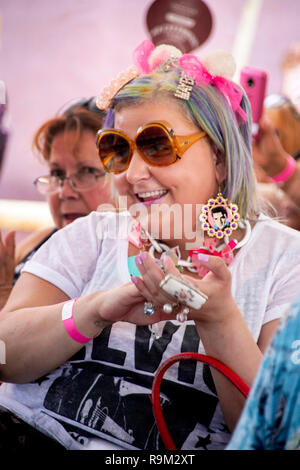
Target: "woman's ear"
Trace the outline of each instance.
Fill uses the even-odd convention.
[[[219,185],[225,181],[227,174],[227,173],[224,162],[224,158],[220,150],[215,147],[213,150],[214,151],[213,158],[215,164],[216,174],[216,178]]]

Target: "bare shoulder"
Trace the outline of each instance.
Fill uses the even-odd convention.
[[[54,227],[50,227],[34,232],[27,237],[21,242],[17,245],[16,249],[15,262],[16,265],[29,253],[44,239],[50,234]]]

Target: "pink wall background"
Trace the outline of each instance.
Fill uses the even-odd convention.
[[[44,167],[32,156],[31,147],[33,133],[42,122],[55,114],[62,104],[74,98],[95,95],[118,73],[131,64],[131,54],[136,45],[148,36],[144,20],[146,11],[153,0],[0,0],[0,12],[2,23],[0,54],[0,80],[4,80],[8,92],[10,137],[0,180],[0,199],[10,199],[41,200],[32,184],[34,178],[46,172]],[[281,86],[280,60],[290,44],[300,39],[300,0],[264,0],[248,65],[265,68],[269,74],[268,93],[279,91]],[[245,0],[204,0],[212,12],[214,23],[212,32],[208,40],[194,52],[200,55],[206,51],[221,48],[231,51]]]

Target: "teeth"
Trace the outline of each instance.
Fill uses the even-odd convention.
[[[166,191],[168,190],[158,190],[154,191],[151,191],[142,193],[138,193],[138,197],[145,199],[143,198],[155,197],[160,196],[168,192]]]

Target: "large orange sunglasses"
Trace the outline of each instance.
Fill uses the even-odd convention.
[[[201,131],[189,136],[176,136],[167,122],[163,121],[151,122],[139,128],[133,142],[125,133],[117,129],[104,129],[98,131],[96,142],[100,158],[104,168],[107,172],[116,174],[121,173],[127,170],[129,166],[135,149],[146,163],[152,166],[167,166],[172,164],[178,160],[190,146],[205,136],[207,132]]]

